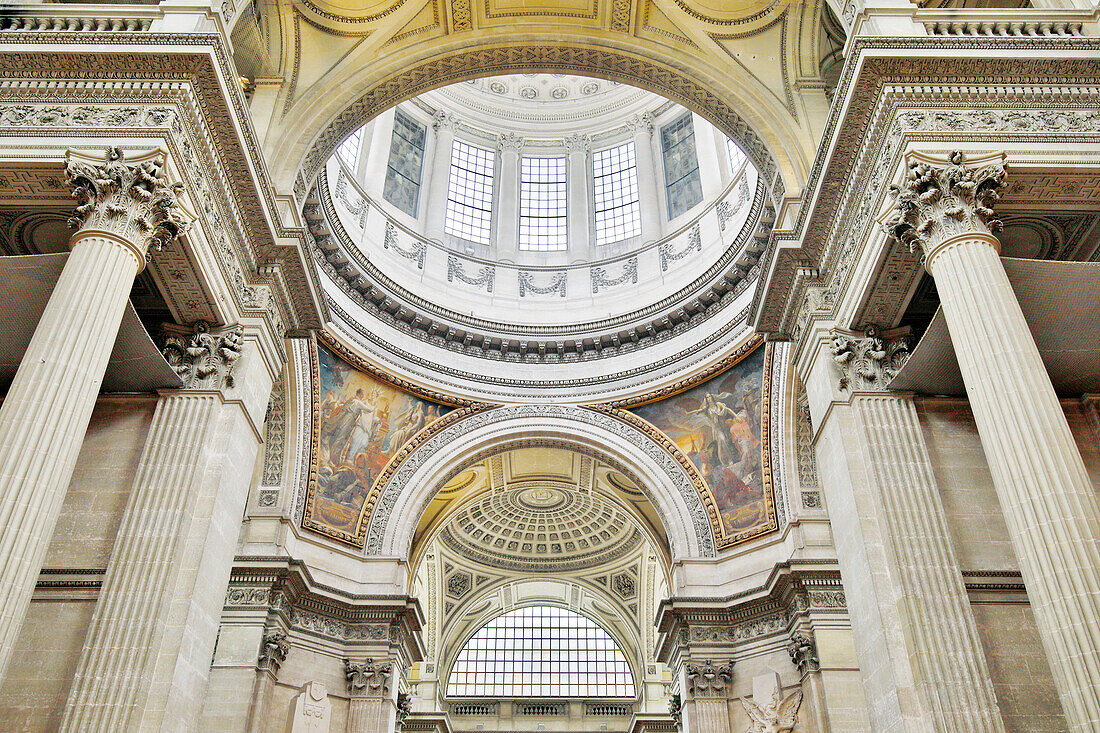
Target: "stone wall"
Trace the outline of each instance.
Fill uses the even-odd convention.
[[[142,396],[101,396],[97,401],[44,566],[48,570],[35,594],[26,622],[19,636],[13,661],[0,692],[0,721],[20,721],[20,732],[56,731],[95,604],[98,586],[112,549],[156,403],[156,395]]]

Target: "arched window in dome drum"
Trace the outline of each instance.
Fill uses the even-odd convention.
[[[594,208],[597,245],[611,244],[641,235],[641,222],[635,146],[632,141],[615,147],[593,153]]]
[[[586,616],[554,606],[530,606],[505,613],[489,622],[468,639],[458,656],[448,678],[447,697],[515,697],[550,698],[554,697],[587,698],[600,697],[633,698],[636,694],[634,678],[625,656],[613,638],[601,627]]]
[[[527,251],[558,251],[567,249],[567,176],[566,157],[523,157],[521,165],[519,249]]]
[[[418,203],[426,135],[426,127],[398,109],[395,113],[394,125],[383,193],[385,200],[410,216],[416,217]]]
[[[703,201],[703,194],[691,112],[688,112],[661,128],[661,137],[669,221],[675,219]]]

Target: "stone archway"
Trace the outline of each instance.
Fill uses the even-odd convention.
[[[635,476],[662,517],[672,559],[716,556],[716,545],[708,510],[691,469],[667,448],[637,426],[610,413],[577,407],[554,405],[517,405],[485,410],[450,423],[415,446],[389,471],[373,500],[373,509],[366,535],[365,552],[370,555],[411,558],[413,539],[419,519],[436,492],[469,457],[529,444],[531,440],[547,441],[563,447],[599,452],[623,466]]]

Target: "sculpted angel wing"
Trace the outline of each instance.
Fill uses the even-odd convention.
[[[797,711],[803,698],[803,694],[801,690],[797,690],[784,699],[780,705],[777,712],[777,720],[781,725],[793,727],[797,721]]]
[[[767,718],[763,710],[756,704],[742,697],[741,702],[747,714],[754,724],[754,728],[768,723]]]

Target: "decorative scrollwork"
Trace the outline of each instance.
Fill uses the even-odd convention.
[[[461,262],[456,256],[448,254],[447,279],[449,283],[456,279],[467,284],[477,287],[484,286],[488,294],[493,292],[495,281],[495,267],[490,265],[481,267],[477,276],[466,275]]]
[[[622,272],[618,277],[608,279],[605,267],[597,266],[590,268],[590,273],[592,293],[596,294],[600,292],[600,288],[610,288],[628,282],[636,284],[638,280],[638,257],[630,257],[625,263]]]
[[[534,286],[532,273],[521,270],[518,274],[518,288],[520,297],[525,297],[528,292],[538,294],[548,294],[557,292],[561,298],[566,298],[568,273],[563,271],[556,274],[547,286]]]
[[[670,263],[683,259],[693,251],[702,252],[702,247],[701,230],[698,221],[690,231],[687,246],[682,250],[678,252],[673,251],[671,242],[664,242],[659,246],[658,251],[660,262],[660,268],[662,272],[666,271]]]
[[[391,249],[400,256],[417,264],[418,269],[423,269],[427,248],[426,243],[416,239],[410,249],[403,249],[398,245],[397,238],[396,228],[393,222],[387,221],[384,237],[383,245],[384,249],[390,250]],[[448,280],[450,280],[450,264],[449,262]]]

